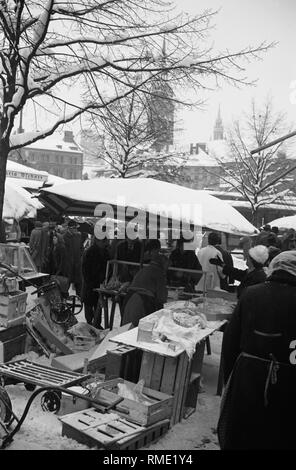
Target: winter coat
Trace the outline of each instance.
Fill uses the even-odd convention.
[[[66,250],[64,245],[63,244],[59,244],[55,246],[54,246],[52,251],[53,263],[54,274],[56,275],[63,276],[67,276],[66,267]]]
[[[82,287],[82,300],[87,302],[90,298],[95,296],[93,289],[100,286],[100,284],[104,281],[106,272],[107,261],[109,260],[109,254],[107,250],[101,248],[94,244],[85,250],[82,261],[82,274],[83,278]]]
[[[221,449],[295,449],[296,395],[296,366],[290,363],[291,356],[291,346],[296,339],[296,278],[293,286],[284,279],[274,277],[269,281],[247,288],[241,297],[225,332],[222,347],[222,356],[224,367],[224,378],[227,385],[223,398],[221,412],[218,427],[218,434]]]
[[[130,323],[137,327],[140,319],[162,308],[167,299],[166,275],[162,268],[153,263],[143,268],[137,273],[132,283],[128,294],[125,300],[123,308],[123,314],[122,325]]]
[[[38,270],[41,270],[41,267],[43,263],[42,250],[42,229],[41,227],[37,227],[32,230],[30,237],[29,246],[29,250],[32,258]]]
[[[199,262],[202,267],[203,271],[209,274],[206,279],[206,291],[208,288],[213,289],[217,288],[220,289],[220,279],[226,277],[222,272],[222,268],[212,264],[208,261],[212,258],[220,258],[221,262],[223,259],[221,253],[217,248],[211,245],[207,246],[202,248],[198,251],[197,256]],[[203,275],[196,286],[196,290],[200,291],[204,291],[204,275]]]
[[[81,236],[79,232],[70,233],[70,231],[66,231],[63,236],[64,244],[65,242],[66,256],[65,271],[70,283],[80,283],[82,278],[81,267]]]
[[[220,245],[216,245],[217,250],[221,253],[225,265],[231,268],[233,267],[233,259],[231,253],[230,253],[221,246]],[[234,280],[234,277],[230,274],[224,278],[220,278],[220,288],[223,290],[229,290],[229,284],[233,284]]]
[[[266,274],[263,268],[257,268],[250,271],[248,269],[242,270],[229,266],[223,266],[223,273],[230,276],[235,279],[241,282],[237,289],[237,295],[239,299],[244,289],[247,287],[261,283],[266,280]]]

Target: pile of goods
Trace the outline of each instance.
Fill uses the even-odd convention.
[[[154,335],[159,329],[160,325],[164,324],[168,327],[178,326],[179,335],[188,334],[183,330],[188,330],[194,328],[195,332],[198,329],[203,329],[207,327],[207,321],[205,316],[195,304],[189,301],[179,301],[166,304],[164,309],[158,311],[140,320],[138,330],[138,341],[154,342],[156,336],[161,337],[163,340],[165,335]]]
[[[221,298],[205,298],[204,302],[198,307],[201,312],[205,315],[208,321],[221,321],[230,318],[236,305],[236,302],[231,301]]]

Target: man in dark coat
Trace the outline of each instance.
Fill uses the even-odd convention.
[[[92,289],[99,287],[105,278],[107,262],[109,259],[109,254],[107,248],[108,241],[104,240],[100,240],[94,237],[93,243],[84,253],[82,261],[82,272],[83,276],[82,291],[82,301],[84,302],[85,316],[87,323],[92,324],[96,327],[100,327],[101,320],[100,316],[96,317],[95,315],[98,302],[98,293]]]
[[[166,272],[168,265],[168,261],[165,256],[154,252],[149,265],[141,269],[136,275],[129,289],[124,302],[122,324],[132,323],[134,326],[138,326],[139,320],[144,317],[162,308],[164,303],[167,301]]]
[[[81,292],[82,277],[81,266],[81,235],[78,231],[76,222],[70,219],[67,230],[63,236],[66,252],[66,261],[65,270],[70,283],[73,283],[76,291],[76,295],[80,296]]]
[[[295,449],[296,395],[296,368],[295,364],[296,332],[296,251],[279,253],[270,264],[270,276],[266,282],[247,288],[244,292],[225,331],[222,349],[222,355],[224,363],[224,378],[227,385],[223,399],[218,427],[219,442],[222,449]]]
[[[34,263],[35,264],[38,271],[41,272],[41,268],[43,263],[43,255],[42,234],[43,236],[42,229],[42,224],[39,220],[35,222],[35,227],[32,231],[30,235],[29,248],[30,254]]]

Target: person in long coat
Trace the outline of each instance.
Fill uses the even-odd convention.
[[[82,278],[81,263],[81,259],[82,255],[81,250],[81,236],[77,229],[77,225],[74,220],[70,220],[68,224],[68,228],[63,237],[65,245],[66,251],[66,263],[65,267],[67,276],[69,280],[70,284],[73,283],[77,294],[79,297],[81,294]]]
[[[41,268],[43,263],[43,256],[42,235],[43,235],[42,230],[42,224],[39,220],[35,222],[35,227],[32,231],[30,235],[29,246],[29,251],[33,261],[35,264],[38,271],[41,272]]]
[[[128,291],[123,307],[123,315],[121,325],[131,323],[135,326],[138,326],[139,320],[144,317],[162,308],[164,303],[167,301],[166,272],[168,265],[168,259],[163,255],[158,253],[154,253],[151,258],[150,264],[139,271],[134,278]]]
[[[83,277],[81,298],[84,303],[85,318],[88,324],[92,324],[97,328],[101,327],[101,312],[96,316],[96,311],[99,297],[97,292],[94,291],[94,288],[98,288],[104,282],[107,263],[110,258],[107,248],[108,241],[94,238],[91,246],[84,251],[82,262],[82,271]]]
[[[272,260],[269,267],[269,276],[266,282],[247,288],[241,296],[225,332],[222,347],[222,354],[226,387],[223,398],[218,427],[219,444],[222,449],[295,449],[296,391],[296,250],[281,253]]]

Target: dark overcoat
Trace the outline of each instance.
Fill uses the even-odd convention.
[[[295,449],[296,399],[296,364],[291,363],[292,346],[296,347],[296,284],[278,276],[271,280],[245,289],[236,307],[230,322],[225,331],[222,349],[222,357],[224,365],[224,378],[227,384],[223,398],[218,428],[219,443],[222,449]]]

